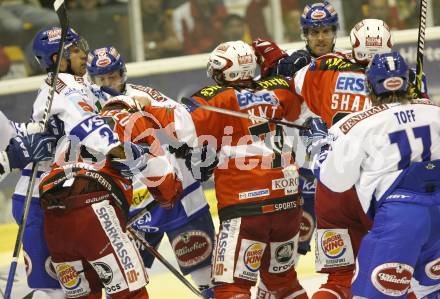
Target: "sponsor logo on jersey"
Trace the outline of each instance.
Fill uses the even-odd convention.
[[[365,66],[360,65],[351,63],[348,59],[337,57],[328,57],[324,58],[320,58],[322,59],[316,61],[319,65],[319,70],[343,71],[349,71],[365,73]],[[311,66],[311,70],[317,70],[316,65]]]
[[[399,89],[403,86],[404,82],[402,78],[398,77],[392,77],[384,80],[383,85],[385,88],[391,91],[394,91]]]
[[[299,241],[302,242],[309,241],[312,235],[314,227],[314,221],[312,216],[308,212],[304,211],[303,212],[300,224],[300,230]]]
[[[126,242],[129,242],[127,237],[122,235],[122,229],[118,226],[115,225],[120,223],[114,212],[109,213],[109,207],[104,206],[94,210],[98,216],[100,220],[102,226],[110,241],[112,246],[116,252],[121,263],[127,274],[130,269],[136,269],[132,260],[129,254],[130,250],[126,248],[127,244]]]
[[[63,82],[60,78],[57,78],[56,86],[55,89],[56,93],[60,94],[63,89],[67,86],[67,84]],[[49,74],[45,82],[50,86],[52,86],[52,76],[50,75]]]
[[[269,189],[258,189],[260,190],[256,190],[244,192],[239,193],[239,200],[241,200],[253,198],[265,196],[269,195]]]
[[[285,191],[285,195],[289,195],[294,194],[298,192],[299,179],[300,178],[297,177],[293,178],[284,178],[272,180],[272,190],[279,190],[284,189]]]
[[[437,258],[437,259],[433,261],[428,263],[425,267],[425,271],[427,275],[430,279],[436,280],[440,279],[440,258]]]
[[[375,288],[382,293],[389,296],[396,296],[394,297],[405,295],[410,285],[412,274],[414,270],[410,265],[399,263],[386,263],[378,266],[373,270],[371,276],[371,280]]]
[[[26,275],[29,276],[31,274],[32,270],[32,261],[26,251],[23,250],[23,252],[25,267]]]
[[[257,84],[261,86],[262,88],[266,89],[279,88],[290,89],[290,86],[288,82],[284,79],[280,77],[276,77],[272,78],[269,78],[271,79],[257,81]]]
[[[111,268],[108,264],[101,262],[95,262],[92,264],[94,268],[104,285],[109,285],[111,282],[113,278],[113,272]]]
[[[297,250],[298,238],[298,234],[291,239],[283,242],[270,242],[271,252],[271,256],[274,257],[270,260],[269,271],[271,273],[280,273],[289,270],[295,263],[295,257]]]
[[[368,95],[368,92],[366,84],[366,78],[365,74],[355,73],[347,73],[341,72],[338,76],[335,87],[335,92],[343,93],[360,94],[365,96]]]
[[[244,264],[249,271],[255,272],[259,270],[261,264],[261,260],[263,255],[264,249],[263,245],[260,243],[254,243],[249,246],[245,251],[243,256],[244,262]]]
[[[315,10],[311,15],[311,19],[316,20],[320,20],[326,17],[326,12],[322,10]]]
[[[218,238],[215,254],[214,275],[217,276],[221,276],[228,271],[228,267],[225,265],[229,265],[233,267],[233,261],[228,261],[225,257],[227,249],[229,244],[232,240],[233,236],[237,229],[236,220],[227,220],[222,222],[222,227],[219,233]]]
[[[56,266],[56,270],[59,282],[63,285],[64,288],[68,290],[72,290],[76,288],[80,285],[81,281],[81,279],[78,274],[74,267],[68,264],[62,263],[64,264],[59,264]]]
[[[275,259],[276,259],[278,263],[282,263],[283,264],[288,263],[291,259],[294,253],[294,242],[290,242],[283,244],[275,249]]]
[[[369,117],[385,110],[389,109],[388,105],[383,104],[385,105],[375,106],[368,110],[358,113],[355,115],[349,118],[339,126],[342,133],[347,134],[356,124]]]
[[[332,259],[336,259],[344,255],[345,251],[347,250],[346,245],[342,237],[339,233],[329,230],[324,232],[321,241],[321,246],[324,253],[327,257]]]
[[[208,86],[210,87],[206,87],[200,90],[200,94],[205,97],[210,97],[212,96],[218,91],[223,88],[220,86]]]
[[[55,269],[52,263],[52,260],[50,256],[46,258],[45,263],[45,270],[48,275],[54,279],[57,280],[57,277]]]
[[[177,236],[172,242],[172,246],[176,255],[178,263],[182,267],[191,267],[201,263],[211,256],[213,246],[210,238],[208,234],[203,231],[196,231],[194,230],[185,232]]]
[[[278,105],[278,101],[274,98],[272,94],[268,92],[260,92],[254,93],[247,91],[242,91],[240,92],[236,92],[237,100],[240,107],[240,109],[246,109],[256,105],[266,104],[271,105]]]

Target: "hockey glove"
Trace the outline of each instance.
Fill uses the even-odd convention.
[[[211,177],[217,166],[219,161],[215,152],[211,151],[208,153],[209,149],[207,143],[201,147],[193,148],[185,158],[185,164],[192,174],[195,179],[201,182],[207,181]]]
[[[7,158],[8,156],[9,164],[11,169],[22,169],[28,164],[34,162],[51,160],[56,146],[56,137],[48,133],[38,133],[30,135],[22,136],[18,136],[12,139],[11,140],[6,150]]]
[[[261,78],[268,77],[270,69],[276,65],[276,64],[281,58],[288,57],[287,53],[279,48],[277,44],[269,40],[258,38],[252,42],[252,47],[254,48],[256,56],[257,56],[257,60],[261,68]]]
[[[311,160],[318,154],[328,149],[329,140],[331,139],[328,134],[327,126],[326,125],[321,118],[317,117],[309,117],[304,124],[310,128],[306,130],[300,130],[299,134],[306,148],[306,152]]]
[[[111,160],[111,166],[116,169],[120,171],[121,175],[126,178],[131,179],[136,173],[140,172],[146,168],[148,160],[149,155],[149,146],[127,142],[123,144],[126,157],[126,159],[115,159]]]
[[[272,67],[269,71],[269,75],[273,76],[274,75],[280,75],[288,77],[294,77],[295,73],[305,66],[311,62],[311,55],[307,51],[303,50],[294,51],[290,56],[286,57],[280,59],[277,64]]]

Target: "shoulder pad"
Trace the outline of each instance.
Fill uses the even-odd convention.
[[[291,87],[289,83],[284,76],[272,76],[271,77],[267,77],[263,79],[256,81],[256,84],[265,89],[271,90],[274,89],[291,89]]]
[[[354,63],[345,57],[344,56],[336,55],[328,55],[321,57],[316,61],[317,65],[317,70],[327,70],[348,71],[365,72],[366,66],[360,64]]]
[[[208,86],[201,89],[192,95],[195,96],[200,97],[206,100],[208,100],[210,99],[216,95],[230,88],[231,87],[224,87],[216,85],[211,85],[213,86]]]

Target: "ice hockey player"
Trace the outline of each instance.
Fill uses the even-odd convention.
[[[60,158],[56,157],[56,162],[49,173],[44,175],[39,188],[41,205],[45,211],[45,235],[54,268],[65,293],[68,298],[101,298],[101,289],[104,287],[107,294],[112,298],[148,298],[145,286],[148,281],[142,262],[135,245],[126,232],[126,219],[132,199],[132,178],[136,171],[141,173],[143,182],[161,205],[171,207],[180,198],[182,186],[160,145],[159,141],[153,131],[154,124],[145,117],[135,113],[130,113],[130,108],[135,107],[131,98],[121,96],[108,100],[100,114],[105,124],[99,129],[109,137],[111,132],[115,132],[116,146],[111,147],[105,161],[95,160],[100,155],[93,155],[94,149],[71,141],[65,152],[60,151]],[[125,161],[114,154],[121,149],[125,155]],[[80,158],[63,161],[63,157],[79,157]]]
[[[64,52],[62,59],[51,111],[50,123],[55,123],[59,130],[76,135],[80,139],[82,144],[86,145],[90,148],[94,148],[96,152],[106,153],[117,145],[117,140],[112,132],[94,112],[99,104],[99,100],[91,90],[90,85],[82,77],[86,72],[86,59],[87,43],[75,31],[69,28],[67,34]],[[39,289],[33,293],[35,297],[44,298],[64,298],[64,294],[59,285],[56,274],[53,270],[46,242],[43,237],[43,211],[39,204],[37,186],[33,192],[32,200],[23,240],[23,246],[25,261],[28,266],[28,284],[31,289]],[[50,92],[53,72],[61,35],[61,29],[57,27],[49,27],[42,30],[36,34],[33,43],[33,52],[40,64],[49,74],[40,88],[39,92],[33,107],[32,119],[36,122],[42,121],[46,104]],[[25,195],[29,180],[31,165],[24,169],[13,195],[13,213],[15,220],[20,223]],[[39,183],[39,177],[43,171],[47,170],[52,162],[40,163],[41,171],[37,174],[36,187]]]
[[[201,182],[208,179],[207,172],[201,172],[202,176],[198,176],[196,181],[185,165],[185,160],[169,155],[174,167],[179,173],[184,187],[183,196],[172,209],[165,209],[159,206],[152,207],[144,216],[135,223],[134,228],[145,234],[145,238],[152,246],[158,246],[166,233],[173,249],[181,271],[185,275],[190,274],[192,279],[202,291],[208,289],[211,279],[211,264],[215,233],[214,227],[207,202],[202,189]],[[125,64],[119,52],[112,46],[92,50],[88,55],[87,70],[92,82],[100,86],[110,88],[118,93],[130,96],[140,96],[147,97],[153,106],[172,107],[179,104],[166,96],[154,88],[126,83],[127,77]],[[142,183],[137,180],[134,184],[134,196],[138,202],[136,206],[131,209],[131,214],[135,214],[146,206],[152,203],[154,199]],[[154,256],[144,249],[141,253],[146,267],[150,268],[154,260]]]
[[[319,57],[308,66],[297,72],[294,79],[296,93],[303,99],[307,106],[314,114],[319,115],[329,127],[339,119],[350,113],[367,109],[371,107],[365,82],[365,67],[375,53],[391,52],[391,35],[388,27],[383,21],[375,19],[367,19],[358,23],[351,31],[352,52],[335,52]],[[315,210],[317,222],[316,247],[316,271],[329,274],[327,281],[312,298],[350,298],[349,291],[357,254],[360,242],[371,226],[371,220],[363,213],[356,195],[354,188],[343,193],[334,193],[318,183],[315,196]],[[336,249],[325,245],[332,240],[342,240],[334,244],[341,244]],[[375,38],[379,42],[374,42]],[[328,204],[332,200],[332,204]]]
[[[288,77],[293,78],[296,72],[320,56],[333,52],[335,46],[337,31],[339,27],[337,12],[329,2],[325,1],[324,2],[306,5],[300,19],[300,23],[305,43],[305,49],[283,51],[274,43],[268,40],[259,39],[255,40],[252,44],[259,59],[263,77],[274,75],[282,75]],[[306,168],[300,167],[301,176],[300,181],[301,194],[304,199],[303,214],[301,225],[300,243],[298,249],[299,254],[306,254],[310,249],[310,243],[315,227],[314,198],[316,183],[315,179],[310,171]],[[297,130],[293,129],[286,129],[286,135],[293,138],[294,146],[297,153],[298,164],[302,165],[306,162],[302,158],[301,152],[303,152],[302,144],[297,142],[298,137]],[[308,111],[304,103],[302,115],[305,117],[315,115]],[[297,121],[297,123],[303,123],[305,118]]]
[[[298,172],[290,151],[283,153],[282,127],[256,120],[233,117],[200,108],[191,108],[187,110],[177,107],[171,111],[150,106],[143,109],[156,116],[163,126],[173,121],[177,138],[192,147],[199,146],[205,143],[218,152],[220,162],[214,171],[215,185],[220,221],[220,229],[215,248],[213,266],[214,298],[251,298],[250,288],[255,285],[259,274],[267,287],[276,298],[308,298],[298,281],[295,269],[295,260],[299,235],[299,224],[302,213],[301,202],[298,192]],[[218,85],[208,86],[195,93],[190,99],[201,104],[237,111],[252,115],[292,121],[296,120],[300,112],[300,102],[293,100],[292,86],[282,77],[274,77],[253,82],[257,66],[256,57],[252,47],[242,41],[232,41],[218,45],[210,55],[206,72]]]
[[[407,64],[398,52],[375,55],[366,72],[372,107],[366,111],[353,113],[341,119],[330,129],[328,138],[326,126],[319,118],[310,121],[311,129],[302,133],[306,138],[309,151],[313,156],[313,170],[316,176],[326,187],[335,192],[344,192],[355,186],[363,212],[374,219],[373,225],[362,241],[356,264],[356,271],[351,289],[353,298],[406,298],[412,277],[420,283],[414,290],[418,298],[437,298],[440,294],[440,278],[438,274],[438,266],[440,262],[440,128],[440,108],[428,103],[427,99],[414,100],[408,95],[409,73]],[[340,246],[332,241],[343,243],[336,233],[328,236],[325,244],[328,253],[336,254]],[[334,205],[332,198],[328,198],[329,204]]]

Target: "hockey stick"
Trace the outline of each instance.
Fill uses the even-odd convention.
[[[273,119],[261,116],[253,115],[231,110],[223,109],[223,108],[205,105],[199,103],[193,99],[185,97],[181,97],[181,103],[192,109],[200,108],[206,110],[215,112],[231,116],[248,119],[252,121],[263,122],[267,122],[282,125],[289,127],[300,129],[308,129],[308,127],[276,119]]]
[[[23,210],[23,212],[17,235],[12,259],[9,270],[7,283],[6,285],[4,299],[10,299],[14,279],[16,271],[17,263],[22,244],[24,233],[29,211],[38,170],[38,163],[34,163],[32,167],[32,172],[27,189]],[[43,118],[41,121],[45,130],[46,130],[56,88],[57,80],[64,49],[64,45],[67,34],[68,24],[67,14],[64,2],[64,0],[55,0],[53,5],[59,19],[61,27],[61,34],[60,45],[57,53],[57,57],[55,65],[55,69],[52,76],[52,82],[49,96],[47,100]]]
[[[148,243],[148,242],[145,238],[132,228],[128,227],[127,229],[133,236],[135,238],[143,244],[149,252],[153,255],[170,271],[186,286],[196,295],[200,298],[204,298],[200,291],[193,286],[182,274],[163,257],[152,245]]]
[[[416,77],[416,84],[419,94],[422,90],[423,76],[423,58],[424,54],[425,34],[426,25],[427,5],[427,0],[421,0],[420,4],[419,27],[417,47],[417,54]]]

